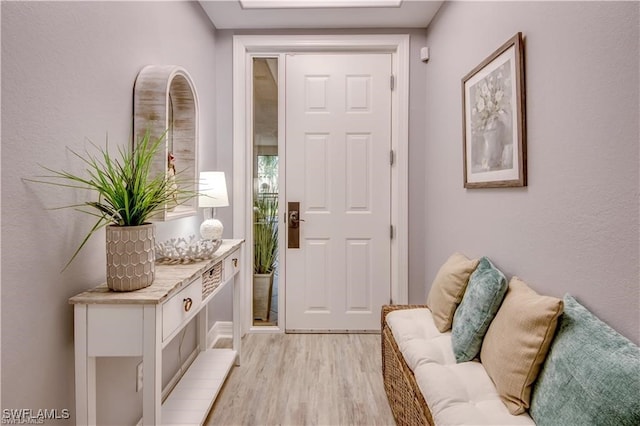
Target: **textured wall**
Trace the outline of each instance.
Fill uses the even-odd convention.
[[[47,208],[83,201],[83,194],[25,183],[20,179],[41,173],[38,162],[56,168],[78,169],[78,161],[65,151],[65,146],[83,150],[85,136],[102,146],[108,131],[111,149],[128,143],[132,125],[132,97],[134,81],[139,70],[146,64],[175,64],[184,66],[190,73],[198,91],[200,111],[200,167],[215,167],[215,92],[214,29],[199,5],[191,2],[2,2],[2,328],[2,408],[69,408],[74,417],[73,311],[66,299],[105,280],[104,231],[93,237],[80,255],[66,271],[60,272],[93,221],[71,210],[52,211]],[[141,393],[135,393],[135,369],[138,359],[100,359],[98,379],[98,421],[102,424],[134,424],[141,415]],[[158,239],[196,232],[201,218],[191,218],[158,225]],[[178,362],[178,342],[174,342],[165,351],[165,375],[170,378]],[[194,341],[192,330],[185,339],[185,349]]]
[[[411,193],[412,199],[421,198],[424,203],[424,223],[413,221],[414,229],[425,240],[424,287],[427,292],[439,267],[455,249],[472,256],[488,255],[507,275],[518,275],[538,291],[561,297],[567,291],[636,344],[640,339],[639,292],[639,47],[639,4],[635,2],[544,2],[524,3],[446,2],[427,31],[427,44],[431,49],[431,59],[427,65],[426,145],[420,179],[425,189]],[[525,36],[529,185],[525,188],[464,190],[462,181],[461,78],[519,30]]]

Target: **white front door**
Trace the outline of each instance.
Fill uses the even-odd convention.
[[[390,78],[392,70],[391,54],[288,54],[286,61],[286,201],[300,203],[299,248],[286,248],[286,331],[374,331],[380,329],[380,306],[390,301],[391,271],[391,163],[391,95]]]

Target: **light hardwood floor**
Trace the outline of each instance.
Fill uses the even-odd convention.
[[[211,425],[395,425],[384,391],[381,372],[380,335],[368,334],[248,334],[243,339],[241,366],[235,367],[227,379],[205,424]]]

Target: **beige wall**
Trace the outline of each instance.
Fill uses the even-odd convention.
[[[82,195],[72,191],[29,184],[21,180],[41,173],[38,162],[56,168],[74,168],[79,164],[64,148],[83,149],[85,136],[103,146],[107,131],[112,149],[129,141],[132,123],[132,90],[137,73],[146,64],[174,64],[184,66],[190,73],[198,91],[200,111],[200,167],[215,168],[215,90],[214,29],[198,3],[182,2],[2,2],[2,302],[2,408],[68,408],[75,416],[73,374],[73,335],[72,308],[67,302],[68,297],[105,281],[104,232],[91,239],[81,254],[65,272],[60,272],[93,221],[73,211],[53,211],[45,209],[82,200]],[[100,424],[134,424],[141,415],[141,393],[135,393],[135,369],[138,359],[101,359],[98,377],[98,419]],[[158,239],[196,232],[201,219],[193,218],[158,225]],[[178,341],[165,350],[165,375],[170,376],[178,362]],[[185,339],[187,346],[194,341],[192,329]]]
[[[538,291],[561,297],[568,291],[604,320],[636,343],[640,342],[639,245],[639,2],[544,2],[524,3],[446,2],[427,31],[427,44],[431,49],[431,58],[426,69],[426,118],[427,136],[421,158],[424,166],[420,172],[424,189],[411,193],[411,199],[422,199],[424,216],[421,222],[414,215],[411,225],[424,241],[424,266],[412,263],[413,277],[425,276],[423,282],[412,282],[412,287],[423,286],[426,293],[439,267],[453,251],[460,250],[471,256],[488,255],[507,275],[518,275]],[[525,36],[529,183],[527,188],[464,190],[462,179],[461,106],[461,78],[519,30]]]

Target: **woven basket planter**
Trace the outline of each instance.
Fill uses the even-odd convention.
[[[123,226],[109,225],[106,229],[107,275],[107,285],[110,290],[117,291],[133,291],[150,286],[154,280],[155,270],[155,224],[145,224],[138,226]]]

